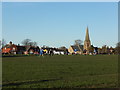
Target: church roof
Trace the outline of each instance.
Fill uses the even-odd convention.
[[[80,49],[79,48],[77,45],[72,45],[71,47],[73,48],[74,51],[76,49],[77,51],[80,51],[83,50],[83,45],[79,45],[80,46]],[[80,49],[82,49],[80,50]]]
[[[88,28],[87,26],[86,33],[85,41],[90,41],[88,29]]]

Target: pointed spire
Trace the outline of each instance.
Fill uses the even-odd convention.
[[[87,25],[86,34],[85,41],[90,41],[88,29],[88,27]]]

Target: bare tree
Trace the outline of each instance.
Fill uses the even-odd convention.
[[[34,41],[33,44],[33,46],[37,46],[37,42]]]
[[[32,46],[37,46],[37,42],[33,41],[35,42],[29,42],[29,45]]]
[[[120,42],[118,42],[115,48],[115,53],[120,55]]]
[[[21,42],[21,43],[26,46],[29,45],[30,45],[31,39],[26,39]]]
[[[118,42],[116,46],[116,47],[120,47],[120,42]]]
[[[75,45],[78,46],[79,50],[81,50],[80,45],[82,45],[83,41],[79,39],[77,40],[75,40]]]
[[[37,42],[34,41],[33,43],[31,40],[32,39],[26,39],[22,41],[22,44],[26,46],[29,46],[27,45],[32,46],[37,46]]]
[[[82,45],[83,41],[79,39],[77,40],[75,40],[75,45]]]
[[[68,49],[64,46],[60,47],[58,48],[65,51]]]
[[[102,53],[102,49],[100,48],[98,48],[98,54],[101,54]]]
[[[101,52],[102,54],[106,54],[107,52],[107,46],[105,45],[102,46],[102,51]]]

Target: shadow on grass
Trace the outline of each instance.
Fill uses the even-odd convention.
[[[47,80],[43,80],[31,81],[19,82],[11,83],[3,84],[2,87],[11,86],[17,86],[25,84],[32,84],[45,82],[54,81],[59,80],[61,79],[49,79]]]
[[[33,56],[37,56],[35,55],[2,55],[3,58],[8,57],[22,57]]]

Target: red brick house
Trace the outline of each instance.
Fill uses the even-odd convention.
[[[2,53],[5,53],[3,54],[8,53],[8,54],[12,53],[16,54],[17,49],[17,45],[13,44],[12,44],[11,40],[10,43],[6,45],[2,48]]]
[[[10,43],[6,45],[2,48],[2,54],[39,54],[39,47],[37,46],[38,47],[30,46],[22,46],[13,44],[10,40]]]

